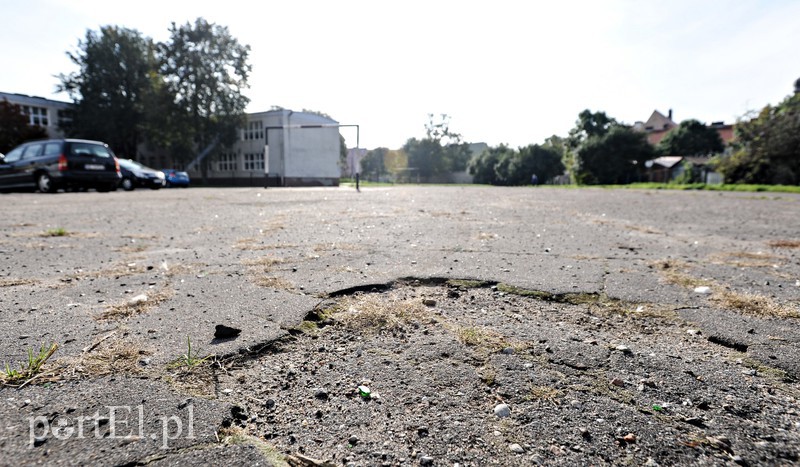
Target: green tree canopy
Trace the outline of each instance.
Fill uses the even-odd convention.
[[[189,23],[179,26],[172,22],[169,41],[158,45],[160,60],[160,72],[170,93],[174,96],[174,103],[181,112],[180,117],[171,123],[182,131],[174,137],[184,139],[179,145],[186,146],[190,142],[192,146],[202,151],[207,150],[217,144],[227,147],[232,145],[238,137],[238,131],[244,124],[246,104],[250,101],[242,93],[248,86],[247,80],[252,67],[248,62],[250,47],[239,43],[230,33],[228,28],[211,23],[199,17],[193,24]]]
[[[365,157],[360,160],[362,174],[366,176],[371,175],[377,179],[382,174],[387,173],[386,162],[385,164],[386,158],[389,152],[388,148],[379,147],[368,151]]]
[[[667,156],[706,156],[721,153],[724,148],[723,142],[716,130],[708,127],[700,121],[693,119],[680,122],[679,126],[669,131],[662,140],[658,143],[657,151],[660,155]]]
[[[577,170],[575,174],[576,181],[580,184],[622,184],[637,181],[645,161],[653,158],[655,154],[653,147],[648,143],[645,133],[637,132],[625,126],[615,125],[603,135],[597,135],[590,137],[579,146],[576,152]]]
[[[419,176],[420,180],[429,181],[436,179],[449,172],[466,170],[471,154],[469,144],[461,142],[461,135],[451,130],[449,126],[450,117],[446,114],[441,114],[438,120],[434,118],[434,114],[428,114],[429,122],[425,125],[426,131],[426,137],[422,139],[410,138],[402,148],[408,159],[408,168],[416,172]]]
[[[497,167],[500,162],[509,160],[513,156],[514,150],[503,144],[496,147],[491,147],[480,154],[472,158],[468,166],[468,171],[473,176],[473,183],[497,185],[500,181],[498,175]]]
[[[569,131],[568,143],[570,147],[576,148],[583,142],[592,137],[600,137],[605,135],[612,128],[618,124],[616,120],[606,115],[606,113],[601,111],[595,112],[586,109],[579,113],[578,118],[573,129]]]
[[[19,105],[9,103],[5,98],[0,103],[0,153],[6,153],[23,142],[34,139],[38,139],[46,137],[47,133],[45,129],[39,126],[29,124],[29,118],[23,114]]]
[[[795,93],[776,106],[766,106],[755,118],[737,123],[735,150],[732,156],[719,158],[717,168],[729,183],[800,184],[800,93]]]
[[[60,80],[59,90],[67,92],[76,104],[71,128],[65,129],[70,136],[103,140],[119,153],[129,157],[136,157],[138,144],[143,140],[145,104],[153,88],[153,78],[156,73],[156,64],[153,42],[135,30],[113,26],[106,26],[97,31],[87,31],[84,39],[79,41],[77,51],[68,54],[71,61],[80,68],[78,72],[58,75]]]

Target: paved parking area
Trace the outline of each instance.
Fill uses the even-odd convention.
[[[219,432],[235,406],[213,384],[200,396],[183,384],[174,364],[187,350],[188,344],[221,358],[257,354],[303,322],[309,312],[333,295],[384,287],[399,281],[482,281],[542,297],[594,296],[644,307],[669,307],[722,347],[740,350],[796,382],[800,349],[800,196],[793,194],[732,193],[587,189],[399,186],[382,188],[226,189],[201,188],[104,193],[14,193],[0,195],[0,319],[4,337],[0,342],[0,363],[25,362],[29,351],[55,342],[60,346],[46,366],[48,373],[19,389],[8,385],[0,390],[0,448],[23,463],[68,461],[108,464],[162,460],[180,462],[262,459],[264,455],[239,444],[229,449],[217,444]],[[107,427],[109,406],[124,406],[147,427],[136,442],[91,436],[55,436],[52,429],[44,433],[43,419],[51,429],[64,414],[100,412]],[[234,338],[214,338],[218,324],[241,330]],[[193,437],[185,437],[191,414]]]

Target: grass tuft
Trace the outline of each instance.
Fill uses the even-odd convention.
[[[61,237],[69,235],[69,234],[66,229],[60,227],[58,228],[50,229],[46,231],[41,235],[44,237]]]
[[[0,382],[4,385],[13,385],[26,382],[37,375],[42,372],[42,367],[55,352],[58,348],[58,344],[52,343],[49,347],[44,343],[37,354],[31,349],[28,350],[28,359],[27,363],[20,363],[19,369],[13,368],[6,362],[4,371],[0,375]]]

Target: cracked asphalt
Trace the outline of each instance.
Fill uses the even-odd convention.
[[[0,390],[0,465],[221,465],[237,462],[248,465],[449,465],[612,464],[791,465],[800,457],[800,414],[797,410],[800,343],[800,194],[585,189],[397,186],[372,188],[266,189],[247,188],[0,195],[0,365],[23,369],[30,353],[56,342],[58,349],[35,377],[8,381]],[[353,328],[348,316],[375,296],[377,309],[393,314],[392,302],[408,303],[414,319]],[[383,405],[360,406],[352,391],[365,380],[382,394]],[[454,391],[434,404],[413,394],[435,390],[438,377]],[[511,417],[498,422],[492,410],[500,402],[511,406]],[[235,337],[215,338],[217,324],[241,330]],[[357,430],[372,418],[383,421],[384,431]],[[358,369],[393,362],[386,372]],[[452,417],[459,423],[445,428],[436,425]],[[402,414],[390,410],[396,403],[408,407]],[[316,377],[315,365],[329,365]]]

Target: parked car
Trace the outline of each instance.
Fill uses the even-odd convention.
[[[163,172],[150,168],[130,159],[119,159],[120,168],[122,177],[120,181],[120,187],[127,191],[133,190],[137,187],[144,187],[154,189],[159,189],[165,186],[165,175]]]
[[[183,171],[179,171],[172,169],[163,169],[162,171],[166,177],[166,187],[180,187],[187,188],[190,183],[190,178],[187,172]]]
[[[116,190],[121,178],[119,164],[112,150],[104,142],[75,139],[53,139],[28,142],[13,149],[0,159],[0,189],[35,189],[44,193],[51,193],[61,189],[85,189],[92,188],[104,192]]]

